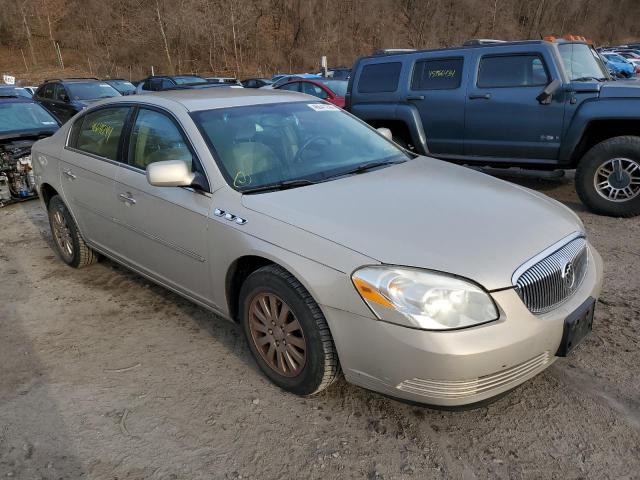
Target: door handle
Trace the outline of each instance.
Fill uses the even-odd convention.
[[[483,93],[485,94],[470,94],[468,98],[472,100],[479,99],[485,99],[487,100],[491,98],[491,94],[487,93]]]
[[[416,95],[414,96],[409,96],[405,99],[408,101],[423,100],[425,99],[424,95]]]
[[[133,204],[131,205],[136,204],[136,200],[131,196],[131,193],[127,192],[126,194],[124,193],[120,193],[119,196],[120,200],[126,203]]]
[[[78,177],[70,170],[66,170],[68,171],[63,171],[63,174],[70,180],[74,180]]]

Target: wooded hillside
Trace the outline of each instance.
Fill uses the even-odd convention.
[[[350,65],[357,56],[371,53],[375,48],[406,47],[438,47],[458,44],[469,38],[529,39],[551,34],[571,33],[587,36],[602,45],[640,39],[640,0],[108,0],[0,0],[0,73],[12,73],[31,79],[62,69],[55,44],[59,44],[65,74],[89,73],[95,75],[140,78],[150,73],[153,64],[157,73],[188,72],[226,74],[238,76],[269,75],[280,72],[317,70],[321,55],[327,55],[331,66]]]

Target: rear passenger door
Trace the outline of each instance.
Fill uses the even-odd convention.
[[[514,54],[479,54],[476,61],[477,65],[467,91],[465,118],[465,155],[498,158],[547,159],[557,159],[561,140],[564,112],[564,93],[559,89],[549,105],[540,104],[536,98],[548,83],[554,78],[559,78],[558,73],[549,69],[554,63],[546,60],[542,52],[525,52]]]
[[[88,112],[75,121],[65,149],[64,162],[60,162],[60,175],[64,198],[78,223],[85,239],[108,253],[117,253],[120,249],[123,231],[115,221],[120,205],[114,191],[114,182],[121,154],[123,130],[132,108],[126,106],[101,108]]]
[[[207,220],[212,201],[211,194],[184,187],[159,187],[149,184],[146,177],[146,167],[153,162],[171,160],[181,160],[187,162],[192,168],[206,176],[186,134],[175,118],[163,110],[146,107],[138,109],[132,124],[126,155],[129,163],[120,167],[117,172],[115,194],[119,201],[118,221],[126,228],[126,238],[120,253],[124,260],[163,283],[205,303],[210,296],[209,261],[207,251]]]
[[[464,57],[431,57],[417,60],[413,67],[409,93],[406,99],[408,103],[415,105],[419,111],[426,137],[427,145],[430,152],[448,154],[463,154],[464,129],[465,89],[463,82],[464,66]]]

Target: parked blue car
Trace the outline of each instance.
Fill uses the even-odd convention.
[[[632,63],[627,60],[619,54],[607,52],[602,52],[602,56],[608,69],[615,75],[627,78],[634,76],[635,72],[635,68]]]

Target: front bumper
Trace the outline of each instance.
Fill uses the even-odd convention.
[[[493,323],[455,331],[437,332],[412,329],[325,306],[322,307],[330,327],[346,379],[350,382],[369,389],[411,401],[442,406],[458,406],[480,402],[511,389],[536,375],[553,363],[563,332],[564,319],[589,297],[598,298],[602,282],[602,260],[594,248],[590,246],[590,267],[580,288],[564,303],[552,311],[542,315],[534,315],[527,309],[513,288],[492,293],[500,311],[500,318]]]

